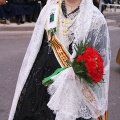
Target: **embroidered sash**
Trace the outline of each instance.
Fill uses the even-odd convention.
[[[94,95],[92,91],[88,86],[84,85],[82,91],[83,95],[88,103],[90,104],[95,113],[95,114],[99,115],[100,113],[101,112],[97,109],[98,107],[98,102],[96,100]],[[108,120],[108,111],[106,111],[104,115],[97,118],[97,120]]]
[[[57,40],[55,35],[53,36],[52,37],[51,41],[48,42],[51,44],[51,45],[55,55],[58,61],[61,66],[61,67],[65,67],[69,66],[67,62],[65,61],[70,60],[70,55],[64,47],[65,46],[62,46],[60,42]]]

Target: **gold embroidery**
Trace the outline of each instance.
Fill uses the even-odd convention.
[[[91,89],[86,86],[84,86],[82,90],[82,92],[87,101],[91,104],[92,108],[94,108],[94,112],[98,115],[100,114],[100,111],[96,108],[98,108],[98,105],[96,104],[98,104],[96,100],[95,101],[95,97],[94,97],[92,92]],[[106,111],[104,115],[97,118],[97,120],[108,120],[108,111]]]
[[[98,105],[96,104],[98,104],[91,90],[88,86],[84,86],[82,90],[82,92],[87,101],[88,101],[94,110],[94,111],[98,116],[100,113],[101,112],[97,109],[98,107]]]
[[[61,44],[56,38],[57,37],[53,36],[51,41],[48,42],[50,43],[57,58],[59,62],[62,67],[66,67],[69,66],[67,62],[65,61],[70,60],[70,56],[69,55]]]

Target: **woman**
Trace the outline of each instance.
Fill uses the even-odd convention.
[[[96,119],[107,119],[108,92],[109,82],[110,52],[109,37],[106,22],[103,16],[96,7],[93,6],[92,0],[49,0],[47,4],[43,9],[39,17],[37,22],[28,48],[21,68],[20,73],[18,80],[15,94],[12,106],[9,117],[9,120],[69,120]],[[83,82],[80,83],[78,79],[74,79],[74,73],[71,67],[67,68],[66,70],[59,73],[54,77],[54,80],[63,79],[58,83],[54,82],[49,88],[47,93],[47,87],[42,85],[42,80],[46,77],[50,75],[58,68],[67,66],[66,60],[74,58],[76,54],[74,49],[74,45],[79,43],[86,37],[90,45],[97,49],[102,56],[104,60],[104,73],[105,71],[104,79],[104,83],[100,83],[100,86],[94,84],[90,85]],[[53,45],[49,46],[50,41],[54,41]],[[73,89],[79,90],[78,95]],[[70,79],[67,81],[65,80]]]

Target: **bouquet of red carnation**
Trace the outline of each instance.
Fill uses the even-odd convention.
[[[77,76],[81,79],[81,78],[88,83],[97,83],[101,81],[102,79],[103,81],[103,75],[104,71],[103,60],[101,56],[96,49],[94,49],[91,45],[90,47],[87,43],[87,39],[84,44],[82,41],[80,44],[75,46],[76,53],[76,57],[74,58],[73,62],[68,61],[68,63],[72,66],[74,71]]]

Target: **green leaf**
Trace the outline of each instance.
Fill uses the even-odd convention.
[[[77,71],[76,74],[79,73],[83,73],[85,71],[79,70],[81,71]]]
[[[67,63],[71,66],[72,66],[72,62],[70,60],[66,60]]]

